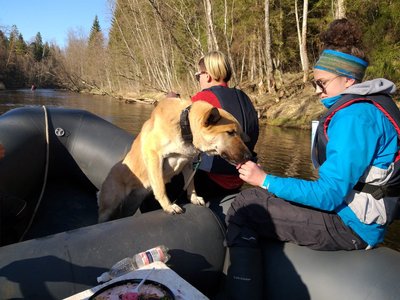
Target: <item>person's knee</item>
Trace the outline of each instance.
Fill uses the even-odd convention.
[[[240,247],[257,248],[259,247],[258,242],[258,236],[257,232],[245,226],[239,226],[233,223],[230,223],[227,229],[226,236],[226,243],[228,247]]]
[[[226,221],[227,226],[232,222],[240,225],[248,223],[248,218],[257,213],[256,211],[266,211],[269,197],[264,190],[257,188],[250,188],[243,191],[237,194],[235,198],[227,212]]]

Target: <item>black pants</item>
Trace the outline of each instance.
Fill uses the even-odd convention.
[[[265,238],[269,238],[287,242],[291,242],[317,250],[346,250],[365,249],[368,245],[348,227],[344,225],[340,218],[337,214],[318,210],[298,205],[292,203],[276,197],[272,194],[260,188],[251,188],[243,191],[237,195],[230,208],[227,214],[226,220],[228,228],[227,235],[227,242],[228,246],[251,247],[258,247],[258,240],[260,237]]]

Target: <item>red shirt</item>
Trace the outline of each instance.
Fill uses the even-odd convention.
[[[225,189],[231,190],[240,188],[243,184],[243,182],[238,175],[226,175],[222,174],[208,173],[209,178],[216,183]],[[212,92],[208,90],[204,90],[199,92],[191,98],[192,102],[201,101],[205,101],[209,103],[218,108],[222,108],[220,103],[216,95]],[[227,84],[220,84],[223,86],[227,86]]]

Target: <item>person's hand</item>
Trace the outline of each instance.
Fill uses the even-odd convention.
[[[238,165],[237,168],[239,173],[239,177],[244,181],[254,186],[262,186],[263,183],[266,175],[267,175],[260,166],[252,161],[248,161],[242,165]]]
[[[171,91],[167,93],[166,96],[166,97],[171,98],[180,98],[180,94],[172,91]]]
[[[3,145],[1,143],[0,146],[0,159],[2,159],[5,155],[5,149]]]

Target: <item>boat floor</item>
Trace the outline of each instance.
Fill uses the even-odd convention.
[[[62,179],[56,179],[48,182],[40,204],[31,226],[22,240],[28,240],[92,225],[96,224],[98,218],[97,189],[89,182],[79,183]],[[119,208],[114,218],[120,218],[151,211],[162,208],[154,198],[154,196],[150,191],[148,195],[144,200],[138,211],[134,210],[136,199],[128,197]],[[171,183],[167,184],[167,193],[170,198],[175,200],[177,204],[181,205],[188,202],[186,198],[186,193],[182,193],[183,179],[177,177]],[[15,229],[10,231],[14,234],[18,231],[20,236],[30,220],[26,215],[23,220],[13,225]],[[13,237],[7,237],[3,240],[9,241],[5,244],[19,242]],[[36,202],[39,197],[39,193],[32,199],[28,202]],[[30,207],[29,210],[33,211],[35,207]],[[218,213],[216,207],[215,211]]]
[[[25,239],[37,238],[52,234],[87,226],[97,223],[97,207],[96,190],[94,187],[82,186],[63,181],[53,182],[47,186],[44,196],[30,229],[26,235]]]

